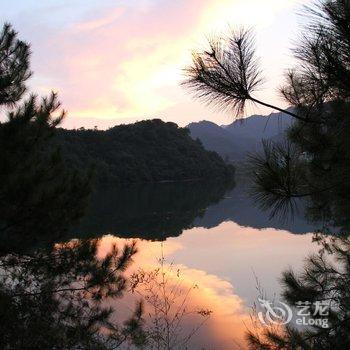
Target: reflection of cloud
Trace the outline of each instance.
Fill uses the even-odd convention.
[[[162,249],[165,256],[169,255],[173,253],[182,248],[181,243],[175,241],[170,244],[163,244],[163,249],[160,242],[155,242],[139,239],[137,239],[137,246],[138,252],[135,258],[143,267],[146,264],[150,264],[152,266],[156,264],[161,254]],[[111,235],[106,235],[100,240],[99,247],[98,256],[102,257],[109,251],[112,244],[116,244],[118,248],[122,248],[124,244],[132,241],[129,239],[118,238]]]
[[[173,270],[180,269],[184,287],[198,284],[199,288],[191,296],[191,307],[197,306],[210,309],[214,311],[210,319],[200,331],[195,339],[205,342],[205,348],[222,349],[235,349],[235,341],[243,345],[246,328],[244,324],[250,325],[247,308],[252,307],[257,297],[255,274],[261,283],[264,291],[269,296],[279,295],[280,289],[278,278],[283,270],[292,264],[295,269],[301,269],[304,257],[318,250],[318,246],[312,244],[310,235],[294,235],[287,231],[270,228],[261,230],[250,227],[243,227],[229,220],[212,229],[207,229],[198,227],[186,230],[179,237],[167,239],[163,244],[163,251],[168,263],[175,263]],[[147,270],[151,270],[158,266],[157,258],[161,257],[161,243],[138,240],[139,251],[129,271],[134,271],[141,267]],[[107,251],[110,245],[114,240],[120,248],[125,241],[111,236],[107,236],[102,239],[101,246],[101,251]],[[128,296],[121,301],[125,312],[130,313],[130,305],[134,304],[134,300]]]
[[[182,272],[185,279],[199,286],[198,292],[193,295],[191,303],[195,305],[199,305],[211,309],[213,312],[207,324],[199,331],[197,344],[206,347],[213,348],[228,349],[234,349],[237,344],[243,344],[244,340],[244,336],[246,329],[245,325],[249,320],[248,312],[245,308],[242,301],[239,296],[235,294],[231,283],[201,270],[187,268],[184,266],[178,266]]]
[[[248,322],[249,317],[239,296],[235,294],[231,283],[216,276],[197,269],[190,268],[184,265],[174,264],[171,270],[166,268],[165,270],[168,275],[172,276],[171,281],[176,282],[177,270],[180,269],[181,288],[185,291],[197,284],[199,288],[192,291],[188,300],[188,309],[195,310],[202,308],[213,310],[213,312],[210,318],[199,331],[192,341],[192,345],[208,348],[233,349],[239,344],[243,344],[245,329],[245,322]],[[139,251],[131,268],[130,272],[134,271],[141,268],[147,271],[151,271],[159,267],[158,259],[161,255],[162,248],[165,257],[182,249],[182,245],[172,241],[162,243],[139,240],[138,245]],[[117,304],[118,316],[130,314],[132,306],[135,301],[135,296],[126,295],[121,302]],[[105,236],[102,240],[100,246],[100,255],[105,254],[112,243],[116,243],[120,248],[127,240],[116,238],[112,236]],[[195,316],[190,316],[188,319],[184,320],[183,325],[187,332],[197,325],[200,320]]]

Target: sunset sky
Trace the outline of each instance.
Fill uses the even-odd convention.
[[[255,28],[258,51],[266,80],[261,97],[278,104],[284,105],[276,96],[276,89],[281,84],[283,71],[293,65],[290,50],[300,30],[301,19],[297,13],[307,1],[297,0],[101,0],[21,0],[15,1],[1,0],[1,21],[11,21],[21,38],[32,44],[32,69],[35,73],[30,82],[31,89],[41,95],[53,90],[58,91],[64,107],[69,112],[64,125],[69,128],[83,126],[105,128],[113,125],[151,118],[159,118],[185,125],[192,121],[207,119],[220,124],[226,124],[232,121],[233,115],[216,111],[192,99],[190,92],[180,85],[183,78],[183,69],[191,61],[191,51],[202,46],[205,36],[242,25]],[[259,113],[267,114],[271,111],[250,107],[246,114]]]

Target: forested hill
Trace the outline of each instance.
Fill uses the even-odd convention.
[[[56,141],[59,145],[64,157],[71,166],[83,170],[93,166],[95,170],[96,178],[99,183],[134,183],[145,182],[178,181],[197,179],[228,179],[233,177],[234,171],[233,167],[226,164],[217,153],[205,150],[200,142],[193,140],[189,135],[188,129],[178,127],[175,123],[166,123],[158,119],[154,119],[133,124],[117,126],[105,131],[80,129],[74,130],[58,129]]]

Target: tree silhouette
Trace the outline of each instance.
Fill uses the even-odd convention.
[[[284,327],[272,325],[264,328],[259,326],[255,329],[248,332],[247,337],[250,348],[256,350],[281,349],[285,350],[298,349],[348,349],[350,342],[349,332],[350,326],[350,316],[349,291],[348,287],[350,279],[349,271],[350,241],[346,238],[329,238],[322,241],[323,248],[319,253],[309,257],[302,272],[297,274],[292,270],[284,271],[282,281],[284,287],[283,298],[291,305],[297,305],[301,302],[309,304],[310,319],[314,320],[313,325],[304,330],[297,329],[289,325]],[[326,312],[316,307],[322,303],[328,308]],[[327,321],[327,327],[323,327],[319,321],[323,319]]]
[[[0,247],[0,253],[6,253],[10,248],[11,241],[14,249],[20,249],[26,245],[26,240],[41,236],[47,237],[49,231],[52,238],[61,234],[82,215],[86,200],[89,194],[89,176],[69,170],[64,164],[59,149],[52,147],[50,143],[56,128],[65,116],[65,111],[60,111],[60,104],[55,93],[38,101],[38,97],[31,95],[23,100],[23,96],[26,92],[26,81],[31,74],[29,67],[30,50],[29,45],[17,39],[17,33],[7,24],[0,35],[0,57],[1,61],[0,80],[0,108],[9,107],[6,121],[0,124],[0,202],[2,209],[0,215],[0,233],[3,237]]]
[[[0,34],[0,107],[6,111],[7,118],[0,126],[0,270],[0,348],[8,349],[114,349],[127,340],[138,344],[142,339],[142,309],[140,304],[124,326],[111,323],[112,308],[103,305],[104,299],[121,297],[126,287],[125,271],[137,250],[133,242],[120,251],[115,246],[103,259],[96,256],[100,241],[88,239],[64,242],[60,240],[82,215],[90,192],[90,175],[69,168],[52,140],[57,127],[65,116],[65,112],[61,110],[55,92],[39,101],[35,95],[25,97],[27,80],[31,74],[29,67],[30,50],[29,45],[18,39],[17,34],[7,23]]]
[[[271,215],[280,215],[285,218],[287,214],[295,209],[294,199],[301,197],[307,199],[308,207],[306,214],[309,219],[323,222],[322,233],[327,233],[336,227],[341,228],[346,238],[334,240],[315,256],[309,258],[301,275],[289,270],[283,274],[284,299],[292,305],[298,302],[330,301],[331,307],[329,318],[330,328],[323,328],[315,325],[301,331],[291,326],[268,329],[247,334],[251,349],[348,349],[350,342],[349,336],[350,318],[348,285],[350,276],[349,261],[349,241],[348,237],[350,205],[350,159],[349,154],[350,114],[350,0],[322,0],[305,10],[310,20],[299,44],[293,51],[299,65],[287,73],[285,85],[280,89],[281,95],[291,107],[285,110],[254,98],[254,93],[262,80],[255,56],[251,32],[241,31],[226,39],[216,38],[209,43],[210,49],[193,55],[193,65],[186,70],[188,79],[185,83],[193,89],[197,96],[222,108],[232,108],[237,116],[243,113],[246,102],[258,103],[275,109],[294,117],[295,121],[289,130],[283,143],[264,142],[264,153],[251,155],[249,168],[253,179],[251,194],[263,209],[271,210]]]
[[[17,34],[12,28],[10,24],[5,24],[0,35],[0,79],[1,83],[0,90],[0,105],[12,106],[21,99],[26,89],[25,83],[31,75],[29,67],[30,49],[28,44],[18,39]]]
[[[350,6],[347,0],[323,1],[306,10],[311,20],[300,43],[294,50],[295,57],[299,62],[298,67],[289,71],[286,76],[286,83],[279,91],[291,107],[285,110],[257,99],[254,95],[262,80],[254,49],[252,32],[241,30],[223,38],[219,37],[210,40],[208,49],[193,54],[193,64],[186,70],[187,80],[183,83],[193,89],[196,96],[221,108],[232,109],[236,115],[241,115],[247,102],[257,103],[276,109],[295,118],[295,122],[288,132],[288,141],[280,145],[273,142],[264,144],[264,154],[252,155],[250,168],[253,179],[252,195],[257,198],[263,208],[272,207],[272,213],[277,215],[280,209],[283,216],[288,208],[293,208],[290,202],[293,198],[306,197],[309,201],[310,207],[308,213],[310,219],[322,219],[330,224],[346,225],[346,210],[350,192],[349,183],[349,119],[349,86],[348,82],[350,58],[350,32],[348,24],[350,17]]]
[[[189,86],[194,92],[196,97],[202,99],[209,104],[213,104],[220,109],[228,109],[233,111],[236,116],[242,116],[247,102],[257,103],[277,110],[290,115],[299,120],[311,121],[288,110],[282,109],[260,100],[254,97],[253,93],[258,90],[263,82],[262,76],[255,53],[254,42],[254,37],[251,31],[241,29],[223,37],[212,38],[208,42],[208,48],[200,52],[193,52],[192,57],[192,66],[188,67],[185,71],[187,78],[183,84]]]

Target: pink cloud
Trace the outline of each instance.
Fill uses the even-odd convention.
[[[163,5],[159,8],[154,6],[142,11],[134,8],[120,7],[106,9],[104,14],[100,15],[68,25],[62,30],[50,34],[35,56],[37,58],[35,70],[37,75],[37,82],[45,81],[45,88],[51,84],[52,88],[59,91],[62,101],[72,117],[79,114],[88,115],[90,111],[97,118],[130,118],[135,104],[139,104],[138,113],[142,113],[142,104],[141,100],[143,93],[151,93],[146,81],[153,72],[147,72],[148,67],[143,65],[144,61],[148,60],[149,69],[155,70],[158,65],[167,65],[168,61],[174,59],[174,53],[161,53],[163,46],[176,41],[191,34],[199,20],[201,13],[213,0],[207,1],[194,0],[188,1],[169,2],[167,6]],[[144,83],[135,92],[135,97],[130,90],[130,73],[137,82]],[[134,72],[136,64],[140,72],[149,76],[139,78]],[[127,71],[123,68],[123,64],[133,62],[133,66]],[[158,55],[153,65],[152,60],[155,53]],[[145,106],[145,114],[152,110],[151,105],[148,110]],[[153,91],[154,99],[158,92]]]
[[[106,16],[92,20],[79,23],[76,26],[78,30],[85,31],[95,30],[97,29],[111,24],[118,19],[125,13],[126,9],[123,7],[117,7],[108,13]]]
[[[228,6],[227,16],[236,4],[244,5],[243,0],[200,0],[160,1],[151,0],[136,3],[127,2],[122,6],[89,4],[79,8],[79,16],[66,16],[62,26],[57,25],[60,21],[56,12],[52,15],[55,25],[51,26],[37,13],[37,20],[26,23],[30,35],[23,34],[30,42],[33,37],[33,66],[35,74],[32,84],[34,89],[43,94],[51,88],[58,91],[64,106],[69,112],[67,125],[79,124],[85,120],[106,119],[117,122],[155,117],[161,117],[185,124],[192,120],[211,118],[225,124],[232,116],[218,117],[216,113],[192,100],[188,92],[178,85],[182,77],[182,69],[185,65],[184,58],[189,59],[191,50],[204,37],[213,17],[220,22],[221,12]],[[259,0],[247,0],[251,7]],[[45,19],[51,17],[44,13]]]

